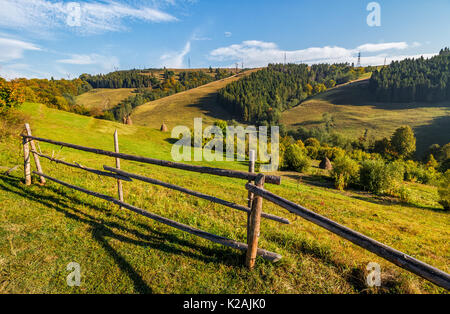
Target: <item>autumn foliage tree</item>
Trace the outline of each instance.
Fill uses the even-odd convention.
[[[5,111],[9,109],[14,107],[23,102],[23,97],[19,87],[17,83],[13,82],[9,82],[2,78],[0,78],[0,112]]]

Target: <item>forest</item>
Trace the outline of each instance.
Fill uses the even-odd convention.
[[[81,106],[77,106],[75,97],[92,89],[90,84],[80,79],[68,80],[63,79],[59,80],[52,79],[30,79],[21,78],[10,81],[13,86],[14,85],[17,91],[21,96],[24,101],[46,104],[50,107],[82,114],[87,114],[88,112]]]
[[[450,100],[450,48],[443,48],[437,56],[427,59],[422,57],[417,59],[408,59],[398,62],[394,62],[389,66],[373,72],[369,85],[370,90],[376,97],[377,101],[386,102],[437,102]]]
[[[87,74],[82,74],[79,78],[84,81],[90,84],[94,88],[136,88],[151,87],[159,83],[158,79],[152,75],[144,75],[141,70],[128,70],[126,71],[117,71],[106,74],[93,75]]]
[[[252,74],[245,78],[230,84],[220,91],[218,95],[218,102],[231,113],[241,118],[244,122],[253,123],[261,125],[273,125],[278,123],[281,112],[297,105],[310,96],[320,93],[338,84],[342,84],[360,77],[363,73],[372,71],[372,68],[356,68],[346,63],[344,64],[320,64],[309,66],[305,64],[271,64],[266,68]]]

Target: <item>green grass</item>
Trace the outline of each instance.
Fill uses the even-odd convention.
[[[327,112],[335,118],[335,131],[355,139],[363,135],[366,129],[370,130],[368,136],[377,139],[391,136],[395,129],[402,125],[410,125],[415,131],[417,138],[417,150],[420,155],[431,145],[437,143],[442,145],[450,142],[450,107],[448,103],[440,104],[421,104],[417,103],[407,104],[396,104],[376,103],[367,88],[367,81],[361,81],[330,90],[306,101],[300,105],[283,113],[281,120],[289,129],[295,129],[301,126],[309,128],[324,125],[322,115]]]
[[[203,118],[204,123],[210,125],[215,121],[219,119],[224,120],[229,120],[233,117],[217,103],[216,99],[218,91],[230,83],[252,73],[259,69],[253,69],[232,77],[213,82],[190,90],[156,100],[138,107],[133,112],[131,118],[134,124],[152,127],[153,128],[160,128],[163,122],[171,129],[178,125],[184,125],[192,127],[194,118]]]
[[[51,182],[44,186],[34,185],[27,187],[22,184],[22,174],[20,168],[10,176],[0,175],[0,293],[363,293],[370,292],[425,293],[441,293],[445,291],[320,228],[265,201],[264,211],[289,218],[293,224],[283,225],[267,220],[262,221],[260,247],[281,254],[284,259],[274,264],[258,259],[254,271],[249,271],[243,266],[244,254],[182,232],[137,215],[100,200],[68,189]],[[282,186],[266,185],[267,189],[445,271],[450,272],[449,216],[437,202],[437,192],[434,187],[415,184],[408,185],[413,193],[413,204],[405,204],[393,199],[356,191],[340,192],[331,188],[322,171],[313,168],[312,172],[302,176],[295,173],[283,173]],[[129,126],[95,119],[47,108],[43,105],[25,104],[22,109],[32,116],[30,123],[35,135],[87,146],[112,150],[114,129],[118,129],[121,152],[170,160],[169,134],[141,126]],[[169,190],[135,181],[124,185],[126,202],[155,213],[210,232],[245,242],[246,214]],[[122,169],[166,181],[242,204],[246,203],[247,193],[241,180],[204,175],[173,169],[122,161]],[[116,181],[61,166],[42,160],[44,172],[67,182],[110,195],[116,195]],[[114,159],[43,144],[39,146],[46,153],[71,162],[75,161],[87,166],[101,168],[103,164],[114,165]],[[0,143],[0,166],[7,168],[22,163],[20,138],[12,138]],[[364,267],[373,260],[382,266],[383,288],[377,291],[364,286]],[[66,286],[67,266],[70,262],[80,263],[82,271],[82,287]],[[247,166],[241,163],[214,162],[205,165],[244,170]]]

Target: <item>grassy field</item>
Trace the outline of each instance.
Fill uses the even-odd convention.
[[[281,254],[284,259],[274,264],[258,259],[255,270],[249,271],[243,266],[244,254],[173,229],[107,203],[49,182],[44,186],[34,185],[27,187],[22,184],[22,173],[20,168],[9,176],[0,174],[0,293],[377,293],[445,293],[445,291],[306,221],[292,215],[269,203],[264,203],[264,211],[289,218],[292,225],[282,225],[265,219],[262,223],[260,247]],[[437,192],[434,187],[415,184],[407,185],[414,193],[414,199],[409,205],[393,199],[356,191],[340,192],[332,188],[321,170],[314,168],[309,174],[283,173],[282,186],[266,185],[267,189],[450,273],[449,216],[437,202]],[[35,135],[97,148],[113,150],[113,130],[118,129],[121,152],[171,160],[169,134],[141,126],[129,126],[59,111],[35,104],[25,104],[22,110],[30,115],[30,124]],[[246,214],[156,186],[133,182],[124,184],[125,198],[127,202],[155,213],[210,232],[245,242]],[[122,168],[245,205],[247,193],[241,180],[203,175],[167,168],[122,161]],[[42,160],[45,173],[67,182],[110,195],[116,195],[116,182]],[[114,166],[114,159],[43,144],[39,145],[43,152],[68,161],[100,169],[103,164]],[[19,137],[1,141],[0,147],[0,166],[4,169],[23,163]],[[382,288],[373,291],[365,286],[365,267],[370,262],[378,262],[382,268]],[[81,264],[82,282],[81,287],[70,287],[66,285],[67,265],[70,261]],[[244,170],[248,165],[236,162],[203,162],[204,165]]]
[[[101,110],[106,110],[110,109],[114,107],[121,101],[133,94],[134,88],[122,88],[120,89],[94,89],[86,93],[77,96],[76,100],[77,104],[85,106],[88,109],[98,108]]]
[[[394,104],[376,103],[367,89],[368,81],[359,81],[351,84],[333,89],[309,99],[300,105],[283,113],[281,121],[290,129],[295,129],[300,126],[309,127],[324,125],[322,115],[327,112],[335,118],[335,130],[352,138],[356,138],[362,135],[368,128],[370,137],[376,138],[389,137],[395,129],[402,125],[410,125],[416,133],[418,153],[422,153],[432,144],[437,143],[442,145],[449,142],[450,126],[450,104]]]
[[[225,120],[229,120],[233,118],[227,111],[217,104],[216,99],[217,92],[230,83],[258,70],[254,69],[232,77],[217,81],[183,92],[151,102],[138,107],[133,111],[131,118],[133,123],[154,128],[159,128],[163,122],[171,129],[177,125],[193,126],[193,118],[203,118],[203,122],[210,125],[216,120],[220,119]]]

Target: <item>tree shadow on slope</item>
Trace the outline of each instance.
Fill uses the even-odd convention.
[[[420,126],[413,128],[417,139],[417,148],[416,153],[418,157],[422,157],[422,156],[427,150],[430,145],[435,144],[444,145],[450,142],[450,115],[446,115],[448,116],[443,116],[434,118],[430,124]]]
[[[217,93],[212,93],[200,98],[194,103],[187,105],[187,107],[194,107],[199,109],[206,115],[214,119],[220,120],[224,120],[226,121],[234,119],[237,121],[242,122],[240,116],[233,115],[230,113],[220,105],[218,104],[217,99]]]
[[[139,246],[150,247],[154,249],[209,263],[219,263],[236,266],[242,264],[242,255],[231,251],[231,249],[215,249],[199,246],[185,240],[180,239],[175,235],[154,230],[149,225],[134,221],[132,223],[153,234],[144,234],[137,230],[128,228],[112,219],[127,220],[98,206],[88,204],[62,190],[47,186],[39,187],[45,191],[36,192],[31,189],[26,188],[19,178],[0,175],[0,189],[53,209],[63,214],[68,218],[90,226],[92,238],[96,240],[119,267],[133,282],[135,290],[139,293],[152,293],[152,290],[130,263],[108,242],[107,237],[126,243]],[[92,215],[76,209],[77,205],[88,207],[94,211]],[[136,240],[113,231],[113,229],[136,236]],[[176,246],[182,246],[200,253],[181,249]]]

